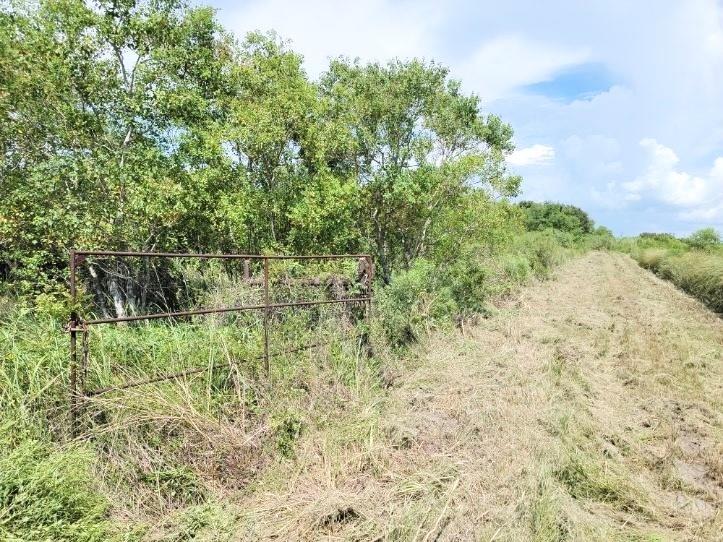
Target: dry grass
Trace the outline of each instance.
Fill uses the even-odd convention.
[[[335,414],[321,418],[301,438],[294,458],[269,467],[255,484],[233,497],[234,521],[228,539],[551,540],[669,539],[713,540],[723,528],[723,484],[721,422],[723,324],[720,320],[672,286],[640,270],[632,260],[623,255],[594,253],[564,266],[555,280],[534,285],[465,335],[436,335],[425,344],[388,391],[378,390],[351,397]]]

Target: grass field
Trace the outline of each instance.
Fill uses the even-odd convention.
[[[405,366],[386,366],[389,389],[347,401],[340,415],[310,428],[301,438],[295,458],[274,465],[248,490],[229,496],[206,532],[206,539],[232,539],[553,540],[716,540],[723,528],[723,432],[721,410],[723,393],[723,325],[719,319],[671,285],[643,271],[626,255],[596,252],[566,264],[552,281],[537,284],[499,306],[496,314],[465,333],[435,334]]]
[[[663,278],[669,280],[688,293],[698,298],[714,311],[723,314],[723,249],[718,248],[706,251],[700,250],[687,250],[683,251],[662,247],[633,249],[632,254],[641,266],[654,272]]]
[[[430,314],[411,323],[420,341],[400,353],[379,342],[373,361],[362,358],[352,341],[275,361],[272,387],[257,375],[258,366],[138,389],[95,400],[83,438],[63,441],[67,421],[65,368],[67,339],[54,324],[24,319],[3,328],[2,400],[5,408],[0,429],[0,536],[10,540],[236,541],[241,540],[714,540],[723,527],[723,404],[723,322],[698,302],[617,252],[591,252],[568,261],[521,290],[501,290],[486,316],[457,327],[433,325],[432,295],[409,314]],[[93,340],[97,372],[88,378],[106,384],[118,359],[175,367],[194,361],[219,363],[249,353],[245,326],[205,325],[196,330],[187,326],[113,330]]]

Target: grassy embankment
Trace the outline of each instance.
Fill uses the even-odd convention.
[[[621,249],[631,255],[641,266],[670,281],[687,293],[697,298],[714,311],[723,314],[723,247],[720,243],[704,248],[692,247],[683,240],[661,235],[620,240],[618,244]]]
[[[580,540],[660,542],[670,540],[715,541],[722,526],[723,487],[721,393],[723,389],[723,321],[668,283],[659,280],[622,255],[597,251],[563,264],[552,281],[537,282],[497,305],[496,314],[461,333],[436,332],[413,349],[418,359],[395,369],[392,387],[381,397],[381,404],[360,408],[357,416],[301,436],[295,459],[268,470],[258,482],[258,491],[238,496],[232,504],[235,536],[243,540],[495,540],[552,542]]]
[[[62,332],[64,309],[50,300],[31,309],[8,299],[2,300],[0,346],[0,538],[11,540],[191,539],[196,531],[220,532],[234,523],[223,503],[231,492],[254,493],[256,480],[272,465],[291,460],[299,436],[336,426],[338,439],[363,440],[369,436],[361,428],[373,419],[387,386],[406,361],[405,346],[434,329],[450,328],[490,308],[489,300],[509,292],[533,277],[547,278],[552,269],[580,246],[550,234],[525,234],[500,254],[479,257],[443,271],[420,261],[409,271],[396,274],[390,286],[378,292],[373,337],[376,357],[367,361],[351,336],[361,328],[348,318],[324,317],[321,312],[298,311],[277,322],[272,343],[277,350],[323,339],[330,345],[303,353],[274,356],[270,378],[265,377],[258,356],[261,346],[260,327],[252,317],[206,317],[169,325],[120,326],[92,330],[89,385],[104,386],[126,379],[195,366],[208,367],[206,372],[170,383],[158,383],[95,398],[87,403],[82,436],[71,440],[68,424],[68,336]],[[208,294],[210,302],[237,300],[239,286],[227,283]]]

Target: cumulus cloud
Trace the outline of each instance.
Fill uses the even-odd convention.
[[[719,224],[723,222],[723,200],[719,203],[711,206],[706,206],[691,210],[682,212],[678,214],[679,218],[686,221],[700,223]]]
[[[534,144],[534,145],[513,151],[506,159],[507,163],[514,166],[522,166],[542,165],[547,164],[553,161],[555,156],[555,149],[551,146],[540,144]]]
[[[645,138],[640,143],[648,155],[648,164],[644,173],[630,182],[611,183],[605,192],[595,194],[603,200],[615,198],[622,204],[633,202],[661,203],[680,210],[673,214],[679,219],[688,222],[707,223],[720,223],[723,219],[723,157],[718,157],[707,175],[696,175],[679,169],[680,160],[674,150],[650,138]]]
[[[723,159],[718,159],[710,175],[706,178],[681,171],[677,167],[680,160],[673,149],[659,143],[655,139],[645,138],[639,143],[647,153],[649,158],[649,163],[644,174],[629,182],[622,183],[622,187],[629,199],[640,199],[647,197],[675,206],[684,207],[692,207],[700,205],[720,194],[723,177],[718,175],[723,168]]]
[[[723,224],[723,157],[720,157],[715,160],[714,165],[709,174],[709,181],[711,185],[710,196],[706,203],[696,208],[679,213],[678,217],[685,221],[694,222],[716,224]]]

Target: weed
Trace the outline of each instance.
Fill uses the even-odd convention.
[[[0,540],[50,540],[63,542],[107,540],[112,531],[106,517],[108,502],[93,485],[91,473],[93,454],[87,446],[75,445],[57,448],[34,439],[27,439],[11,444],[6,436],[0,435],[2,442],[0,453]]]

